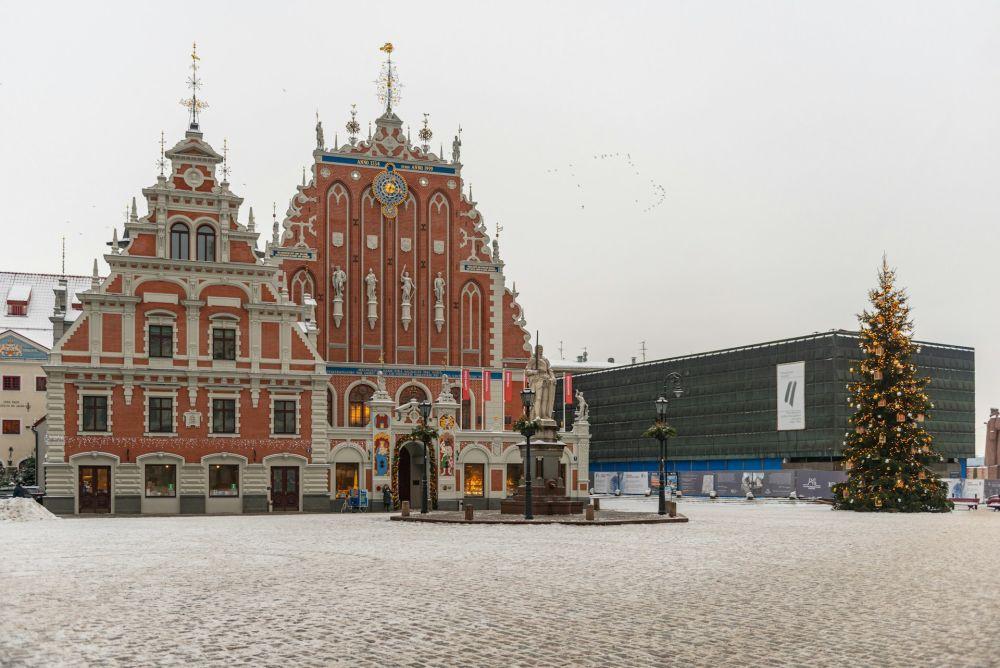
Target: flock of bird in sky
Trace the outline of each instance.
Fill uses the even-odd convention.
[[[650,196],[648,199],[634,198],[634,205],[644,213],[648,213],[662,205],[665,201],[667,192],[664,186],[653,179],[648,179],[648,192]],[[631,157],[630,153],[596,153],[591,158],[596,161],[613,161],[622,162],[634,176],[642,178],[641,172]],[[570,163],[562,169],[569,174],[578,190],[583,191],[583,184],[578,181],[576,172],[578,168],[576,164]],[[552,168],[545,171],[550,174],[560,174],[560,168]],[[586,204],[581,203],[579,208],[584,209]]]

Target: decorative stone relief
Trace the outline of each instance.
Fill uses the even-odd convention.
[[[366,245],[370,250],[374,250],[378,248],[378,235],[366,235]]]
[[[344,234],[341,232],[333,232],[331,238],[333,247],[342,247],[344,244]]]
[[[412,248],[412,242],[411,238],[404,237],[400,239],[400,248],[402,252],[410,252]]]
[[[185,427],[200,427],[202,415],[199,411],[193,410],[189,410],[183,414],[184,420]]]
[[[443,254],[445,246],[443,240],[433,240],[433,252],[436,254]]]
[[[457,185],[456,181],[452,179],[449,179],[446,184],[448,188],[452,190],[456,189]]]

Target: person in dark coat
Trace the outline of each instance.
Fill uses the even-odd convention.
[[[390,512],[393,508],[393,504],[391,490],[388,485],[383,485],[383,501],[384,507],[386,512]]]
[[[25,489],[22,485],[20,479],[18,479],[15,484],[15,486],[12,495],[13,498],[30,498],[30,494]]]

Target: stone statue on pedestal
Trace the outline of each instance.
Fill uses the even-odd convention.
[[[332,283],[335,298],[343,298],[347,279],[347,274],[338,264],[332,274]]]
[[[415,284],[406,269],[405,264],[400,278],[402,286],[402,303],[405,305],[409,305],[412,303],[412,299],[415,288]]]
[[[589,418],[589,406],[585,399],[583,393],[578,390],[575,393],[575,397],[578,403],[577,409],[575,413],[575,421],[580,422],[586,422]]]
[[[543,349],[542,345],[536,345],[535,355],[531,359],[526,370],[526,375],[529,387],[535,392],[535,400],[530,414],[531,419],[551,420],[554,406],[556,379],[549,362],[543,355]]]
[[[445,290],[445,281],[442,276],[442,272],[438,271],[433,286],[436,302],[437,303],[443,303],[443,301]]]
[[[371,267],[365,278],[367,299],[370,303],[377,301],[376,286],[377,288],[377,279]]]

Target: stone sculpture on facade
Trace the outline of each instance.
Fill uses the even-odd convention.
[[[406,269],[405,264],[400,278],[401,284],[401,321],[404,331],[408,331],[408,326],[412,320],[411,313],[411,305],[415,290],[415,283],[409,274]]]
[[[332,284],[334,292],[333,303],[333,315],[335,327],[339,327],[343,317],[343,306],[344,296],[347,279],[347,273],[337,264],[332,274]]]
[[[535,399],[530,418],[551,421],[554,407],[556,380],[550,364],[543,354],[543,349],[542,345],[536,345],[535,353],[525,371],[529,387],[535,392]]]
[[[435,297],[435,303],[434,307],[435,313],[434,321],[437,331],[441,333],[444,323],[444,300],[446,283],[440,270],[434,280],[433,286]]]
[[[589,406],[584,397],[583,393],[578,389],[575,393],[575,397],[577,401],[577,407],[574,418],[574,422],[584,422],[589,421]]]
[[[460,163],[460,154],[462,143],[460,138],[461,132],[461,127],[459,127],[458,134],[456,134],[453,141],[452,154],[452,159],[454,163]]]
[[[322,126],[322,122],[319,120],[317,113],[317,121],[315,129],[316,133],[316,150],[324,150],[325,146],[324,138],[324,134]]]
[[[374,329],[375,324],[378,318],[377,284],[378,280],[372,268],[370,268],[365,278],[368,309],[368,318],[370,329]]]
[[[987,428],[984,463],[987,468],[987,477],[995,478],[1000,476],[1000,409],[995,408],[991,408],[989,419],[986,424]]]

